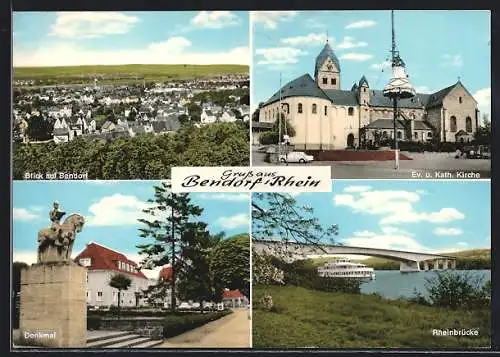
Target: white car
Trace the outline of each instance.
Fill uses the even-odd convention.
[[[292,163],[308,163],[313,161],[314,160],[313,156],[309,155],[307,155],[303,152],[291,152],[285,155],[280,155],[279,161],[283,163],[287,162]]]
[[[178,307],[179,309],[184,310],[189,310],[191,309],[191,305],[190,304],[186,302],[182,302]]]

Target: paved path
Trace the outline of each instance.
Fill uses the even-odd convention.
[[[200,327],[187,332],[175,337],[169,338],[162,344],[155,347],[157,348],[250,348],[250,326],[251,320],[248,319],[249,313],[248,309],[235,309],[233,313],[220,319],[208,323]]]

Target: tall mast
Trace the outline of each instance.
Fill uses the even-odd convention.
[[[392,57],[392,61],[394,67],[394,65],[396,54],[396,47],[395,36],[394,17],[394,10],[391,10],[391,20],[392,38],[392,51],[391,49]]]
[[[281,90],[282,86],[282,75],[280,71],[279,95],[279,99],[278,118],[278,129],[279,133],[278,140],[278,162],[280,162],[281,158],[281,133],[282,129],[281,124],[281,120],[282,94]]]

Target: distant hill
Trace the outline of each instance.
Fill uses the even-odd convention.
[[[457,257],[457,269],[491,269],[491,249],[474,249],[472,250],[466,250],[457,252],[445,253],[439,253],[439,254]],[[399,270],[399,262],[391,260],[373,257],[365,259],[360,259],[359,262],[367,265],[377,270]],[[332,257],[313,258],[314,265],[319,266],[334,259]]]
[[[249,74],[249,66],[243,65],[186,65],[182,64],[168,65],[148,65],[132,64],[129,65],[78,66],[64,67],[15,67],[13,70],[13,76],[14,80],[29,80],[27,79],[42,80],[57,79],[63,81],[80,80],[100,78],[104,81],[112,79],[118,79],[155,80],[171,78],[172,79],[184,79],[202,77],[208,77],[227,74]]]

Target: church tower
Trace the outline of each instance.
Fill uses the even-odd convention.
[[[315,66],[315,73],[314,77],[318,85],[321,89],[340,89],[340,66],[339,61],[337,57],[334,53],[330,45],[327,40],[325,45],[319,55],[317,56]]]
[[[367,80],[365,76],[363,75],[359,82],[357,86],[358,94],[358,98],[360,106],[360,125],[363,126],[367,125],[371,122],[370,117],[370,112],[369,108],[370,102],[370,94],[369,85]]]

